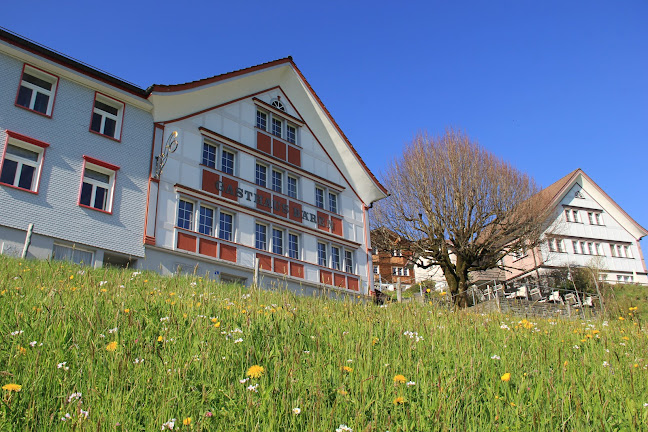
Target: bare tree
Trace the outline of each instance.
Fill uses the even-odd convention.
[[[466,307],[469,272],[495,268],[506,254],[523,251],[537,245],[548,215],[544,199],[540,199],[534,181],[528,176],[482,148],[462,133],[450,130],[443,136],[437,138],[422,133],[404,147],[403,154],[390,163],[381,180],[391,193],[391,197],[374,204],[372,224],[387,234],[381,237],[385,243],[376,246],[387,248],[389,240],[395,237],[408,242],[417,258],[425,257],[427,265],[420,259],[416,263],[421,267],[440,266],[458,307]]]

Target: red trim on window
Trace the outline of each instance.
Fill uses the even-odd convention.
[[[286,159],[286,144],[283,142],[277,139],[273,139],[272,142],[273,152],[273,156],[285,161]]]
[[[85,161],[104,168],[117,172],[120,168],[121,167],[99,160],[83,154],[83,158]]]
[[[100,136],[113,140],[117,142],[121,142],[122,138],[124,122],[125,114],[125,110],[126,104],[119,100],[102,93],[95,91],[91,112],[89,127],[89,132],[93,133]],[[98,132],[91,129],[96,99],[98,94],[105,98],[110,99],[114,101],[122,106],[121,111],[121,118],[120,125],[119,138],[118,138]]]
[[[289,274],[289,262],[286,260],[275,258],[274,261],[274,272],[284,274]]]
[[[332,273],[328,271],[320,270],[320,283],[322,283],[328,285],[332,285]]]
[[[233,246],[220,243],[220,257],[221,259],[237,263],[237,248]]]
[[[257,252],[256,256],[259,261],[259,269],[265,270],[272,271],[272,258],[271,256],[259,254]]]
[[[212,171],[203,168],[202,173],[202,189],[207,192],[217,195],[219,194],[219,190],[217,184],[220,180],[220,176]]]
[[[108,214],[112,214],[114,208],[116,180],[117,174],[119,167],[83,154],[84,163],[83,164],[79,186],[77,206]],[[113,171],[114,171],[112,184],[109,194],[110,201],[109,202],[109,206],[110,210],[105,210],[81,204],[80,200],[85,172],[87,162]]]
[[[265,153],[270,154],[271,154],[271,137],[259,131],[257,131],[257,149]]]
[[[58,89],[58,84],[60,80],[60,77],[30,64],[24,63],[23,66],[20,77],[20,81],[19,81],[14,104],[15,106],[48,118],[52,118],[53,113]],[[27,66],[31,68],[39,71],[45,74],[56,78],[55,86],[54,91],[52,95],[53,99],[50,114],[40,112],[21,105],[17,104],[17,101],[22,83],[24,71]]]
[[[45,149],[45,148],[49,147],[50,144],[30,137],[25,135],[20,134],[9,130],[6,131],[6,132],[8,136],[14,139],[25,142],[31,144],[32,144]]]
[[[6,183],[0,183],[4,186],[38,195],[39,189],[46,152],[47,147],[49,147],[49,144],[21,134],[9,130],[5,130],[7,135],[3,149],[2,155],[2,159],[0,159],[0,174],[4,164],[9,138],[35,145],[43,149],[40,163],[38,169],[36,186],[35,190],[27,189],[19,187]]]
[[[290,265],[290,275],[295,277],[304,278],[304,265],[299,263],[291,262]]]

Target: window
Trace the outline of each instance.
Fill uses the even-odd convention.
[[[340,270],[341,269],[340,258],[341,258],[340,253],[340,248],[335,246],[331,246],[331,252],[332,268],[336,270]]]
[[[256,164],[255,175],[255,183],[260,186],[265,187],[267,187],[267,167],[258,163]]]
[[[587,251],[585,243],[585,242],[580,241],[580,250],[582,254],[587,254]]]
[[[398,276],[409,276],[409,268],[396,267],[392,267],[392,274]]]
[[[199,218],[198,231],[203,234],[211,236],[213,232],[214,220],[214,210],[208,207],[200,206],[199,214]]]
[[[58,82],[58,78],[33,67],[25,65],[23,69],[21,81],[16,100],[16,105],[20,106],[47,116],[51,116],[56,91]]]
[[[257,110],[256,123],[256,127],[263,130],[267,130],[267,114],[264,112]]]
[[[220,164],[218,168],[223,172],[227,174],[234,175],[235,167],[235,153],[229,149],[206,142],[204,142],[203,145],[202,164],[214,169],[217,169],[217,162],[219,159],[219,150],[220,152]]]
[[[337,195],[329,192],[329,210],[334,213],[337,213]]]
[[[592,225],[602,225],[601,214],[597,212],[588,212],[588,216],[589,222]]]
[[[589,242],[587,244],[589,254],[591,255],[595,255],[594,246],[593,248],[593,243]]]
[[[8,137],[4,151],[4,156],[2,160],[0,172],[0,183],[33,192],[37,192],[44,156],[45,150],[49,145],[45,143],[7,130]]]
[[[124,109],[124,104],[116,100],[96,92],[90,128],[91,131],[119,140],[120,139],[123,113]]]
[[[579,223],[581,222],[579,212],[578,210],[572,210],[572,214],[573,220],[574,222]]]
[[[327,265],[327,248],[326,244],[318,242],[317,247],[318,265],[326,267]]]
[[[178,227],[186,229],[191,230],[193,225],[193,204],[194,203],[180,199],[179,201],[178,214],[178,221],[177,223]]]
[[[230,241],[232,241],[233,235],[233,215],[226,213],[220,212],[219,231],[219,238]]]
[[[391,256],[396,257],[402,257],[402,250],[392,250],[391,252]]]
[[[289,197],[297,199],[297,178],[291,176],[287,176],[287,193]]]
[[[287,125],[286,131],[287,129],[286,140],[289,142],[295,144],[296,142],[296,127],[291,125]]]
[[[604,255],[603,250],[600,243],[595,243],[596,254],[600,256],[602,256]]]
[[[272,119],[272,128],[271,133],[276,136],[278,137],[282,137],[283,121],[273,116]]]
[[[221,171],[227,174],[234,175],[234,153],[224,149],[223,148],[221,158]]]
[[[257,108],[256,117],[256,128],[266,131],[277,137],[284,139],[293,144],[297,144],[297,126],[286,121],[284,117],[279,114],[271,113],[258,109]],[[273,104],[278,103],[282,103],[274,100]],[[278,108],[284,111],[284,109]]]
[[[345,250],[345,254],[344,261],[345,270],[344,271],[348,273],[353,273],[353,252],[348,250]]]
[[[373,273],[375,274],[379,274],[379,266],[375,265],[377,266],[373,266]]]
[[[315,191],[315,205],[319,208],[324,208],[324,190],[316,186]]]
[[[628,258],[632,258],[632,256],[630,246],[626,246],[628,245],[624,246],[625,256]]]
[[[610,245],[611,255],[613,257],[617,257],[616,245],[612,244]]]
[[[282,193],[282,183],[283,173],[279,171],[273,169],[272,172],[272,182],[271,187],[272,185],[272,190],[277,192]]]
[[[283,241],[284,243],[283,237],[284,233],[282,230],[273,228],[272,233],[272,252],[279,255],[283,255],[284,248],[283,247]]]
[[[572,222],[571,214],[571,210],[567,209],[565,209],[565,217],[567,222]]]
[[[295,259],[299,259],[299,239],[298,235],[290,233],[288,235],[288,256],[291,258]]]
[[[215,169],[216,168],[217,148],[216,146],[209,144],[205,142],[203,145],[203,149],[202,164]]]
[[[573,250],[574,254],[578,254],[582,253],[580,251],[579,243],[576,241],[572,241]]]
[[[57,244],[54,244],[52,252],[52,259],[72,262],[78,264],[92,264],[93,260],[93,253],[89,251],[80,249],[73,247],[65,246]]]
[[[110,213],[112,212],[112,206],[114,187],[115,174],[119,167],[107,163],[84,155],[83,176],[79,201],[79,205]]]
[[[549,251],[552,252],[557,252],[556,242],[555,239],[549,239],[548,241]]]
[[[257,223],[256,222],[255,231],[255,248],[263,250],[267,250],[267,226]]]

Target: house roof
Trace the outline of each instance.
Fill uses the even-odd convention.
[[[327,135],[340,156],[335,165],[348,167],[344,175],[363,202],[370,203],[387,196],[388,192],[367,166],[319,97],[312,88],[291,57],[283,58],[242,69],[190,82],[171,85],[154,85],[149,88],[150,99],[154,104],[154,117],[156,122],[170,122],[180,120],[223,104],[240,99],[242,87],[252,96],[277,86],[285,93],[292,95],[296,93],[304,97],[298,111],[302,110],[298,117],[322,118],[323,122],[317,133],[312,129],[313,134],[320,139]],[[355,176],[354,161],[367,180],[363,180]],[[176,97],[175,103],[160,103],[168,97]],[[195,96],[200,91],[206,95],[200,103]],[[223,91],[218,92],[214,90],[214,86],[223,86]],[[328,153],[332,149],[323,144],[324,151]],[[374,188],[375,192],[367,192]]]
[[[64,66],[130,93],[141,98],[147,99],[148,92],[136,85],[84,63],[71,57],[56,51],[43,45],[25,38],[5,28],[0,27],[0,40],[58,64]]]
[[[616,212],[619,215],[625,219],[626,225],[622,221],[618,221],[623,225],[639,239],[648,234],[647,230],[639,224],[629,215],[581,169],[578,168],[536,194],[534,198],[546,202],[546,206],[550,208],[558,206],[560,202],[568,191],[573,187],[573,185],[579,182],[584,188],[586,183],[595,189],[610,205]],[[609,213],[611,209],[606,209]],[[602,206],[606,203],[600,203]]]

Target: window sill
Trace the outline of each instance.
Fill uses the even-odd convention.
[[[38,190],[35,191],[30,189],[27,189],[16,186],[2,182],[0,182],[0,185],[14,189],[21,191],[27,192],[33,194],[38,195]]]
[[[99,132],[93,131],[95,130],[90,129],[89,132],[96,135],[106,138],[119,143],[121,142],[121,136],[119,139],[112,136],[107,135]]]
[[[15,106],[17,107],[25,110],[39,115],[48,118],[52,118],[52,114],[48,114],[40,112],[16,103]]]
[[[79,207],[80,207],[96,211],[98,212],[107,214],[112,215],[112,211],[108,211],[104,210],[89,206],[79,203]]]

